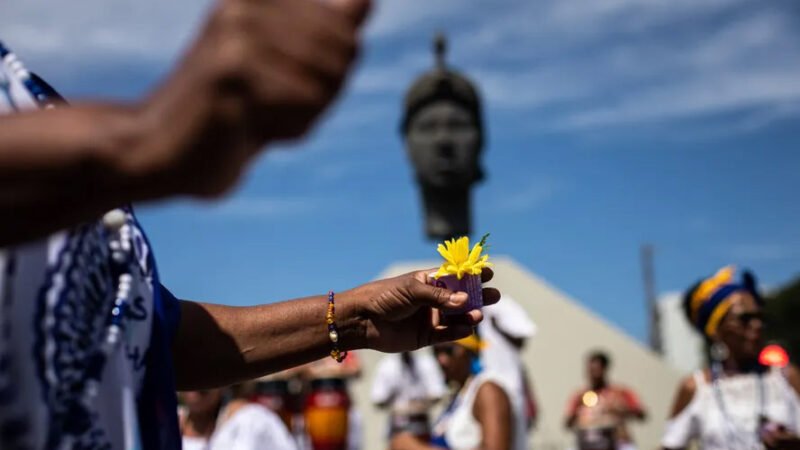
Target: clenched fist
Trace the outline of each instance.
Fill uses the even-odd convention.
[[[151,128],[158,131],[159,144],[131,157],[131,163],[144,172],[159,174],[158,183],[170,183],[178,193],[206,196],[219,195],[234,184],[250,159],[270,141],[299,138],[306,133],[339,93],[358,53],[360,27],[369,10],[369,0],[222,0],[212,12],[201,34],[168,81],[145,102],[144,115]]]

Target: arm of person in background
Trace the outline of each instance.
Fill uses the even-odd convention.
[[[181,319],[172,351],[177,383],[178,390],[195,390],[231,384],[326,357],[332,348],[326,322],[327,297],[319,296],[279,303],[250,307],[235,307],[181,301]],[[410,273],[399,277],[372,282],[335,295],[336,316],[335,321],[339,331],[339,345],[342,351],[365,348],[386,352],[396,352],[412,350],[434,343],[455,340],[469,335],[476,324],[482,320],[481,311],[474,310],[460,317],[460,323],[444,326],[439,324],[439,309],[458,309],[467,301],[467,293],[456,293],[426,284],[429,270]],[[483,294],[486,305],[498,302],[501,294],[494,288],[485,288]],[[492,270],[485,269],[481,277],[485,283],[492,278]]]
[[[646,412],[640,400],[634,391],[626,387],[622,387],[619,393],[620,397],[619,406],[619,412],[620,416],[626,419],[634,419],[642,421],[646,420]]]
[[[24,113],[0,118],[0,233],[0,247],[23,242],[63,228],[98,218],[104,211],[129,203],[180,195],[216,197],[232,187],[249,161],[270,141],[297,138],[305,134],[340,91],[357,53],[359,28],[369,8],[369,0],[273,0],[269,1],[219,0],[201,34],[168,80],[146,99],[131,105],[98,104]]]
[[[689,376],[681,381],[674,399],[669,421],[666,426],[666,430],[662,439],[662,450],[685,450],[693,436],[691,420],[686,417],[684,421],[680,419],[681,414],[688,408],[694,398],[697,387],[693,376]]]
[[[564,423],[565,428],[572,429],[576,426],[578,411],[581,405],[581,392],[576,392],[569,400],[567,406]]]
[[[481,426],[482,434],[482,444],[479,450],[510,450],[512,443],[514,418],[511,403],[505,391],[499,386],[491,381],[481,385],[477,392],[473,409],[473,414]]]

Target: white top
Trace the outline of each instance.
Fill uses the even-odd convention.
[[[763,385],[763,413],[770,421],[782,424],[795,434],[800,428],[800,399],[779,369],[772,369],[761,377],[761,383],[757,374],[750,374],[724,378],[718,381],[718,389],[706,380],[705,374],[701,371],[696,372],[694,377],[697,388],[690,404],[677,416],[668,422],[661,446],[667,448],[685,448],[691,440],[697,440],[702,450],[760,450],[764,448],[757,436],[761,399],[759,384]]]
[[[523,364],[519,352],[500,332],[498,328],[504,333],[515,338],[528,339],[534,336],[536,332],[536,326],[521,306],[510,297],[504,295],[498,303],[483,308],[484,320],[478,325],[478,332],[487,345],[481,353],[481,362],[487,371],[497,374],[511,390],[511,401],[516,413],[522,417],[526,415],[525,392],[523,374]]]
[[[413,369],[403,363],[401,354],[390,354],[383,357],[378,364],[372,386],[371,399],[374,404],[383,404],[389,402],[392,410],[397,411],[405,408],[415,401],[435,400],[444,396],[448,390],[438,364],[429,351],[412,352]]]
[[[200,437],[196,437],[182,436],[182,450],[210,450],[208,440],[204,438]]]
[[[258,404],[248,404],[240,408],[229,418],[218,426],[211,438],[208,450],[297,450],[297,447],[285,425],[275,413]],[[185,446],[186,450],[192,450]]]
[[[433,441],[436,445],[446,444],[446,448],[450,450],[473,450],[479,447],[482,441],[482,433],[481,426],[474,416],[473,409],[475,398],[480,388],[484,383],[493,382],[502,388],[511,399],[511,394],[500,377],[487,371],[483,371],[472,379],[461,391],[451,406],[433,426],[432,433],[434,437],[443,436],[446,443]],[[513,416],[511,425],[512,439],[511,450],[526,450],[526,434],[525,419],[512,411]]]

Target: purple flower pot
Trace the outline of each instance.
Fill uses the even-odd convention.
[[[483,308],[482,288],[481,275],[464,275],[460,280],[454,275],[448,275],[437,278],[431,277],[431,281],[434,286],[443,287],[455,292],[466,292],[468,295],[468,300],[464,308],[456,310],[443,310],[444,314],[448,315],[459,314],[463,314],[471,310]]]

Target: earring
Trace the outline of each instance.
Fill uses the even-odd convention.
[[[728,359],[730,353],[728,347],[724,343],[719,341],[715,341],[711,346],[709,351],[711,359],[716,362],[722,362]]]
[[[476,375],[482,371],[483,370],[483,366],[478,356],[472,356],[470,360],[470,371],[472,375]]]

